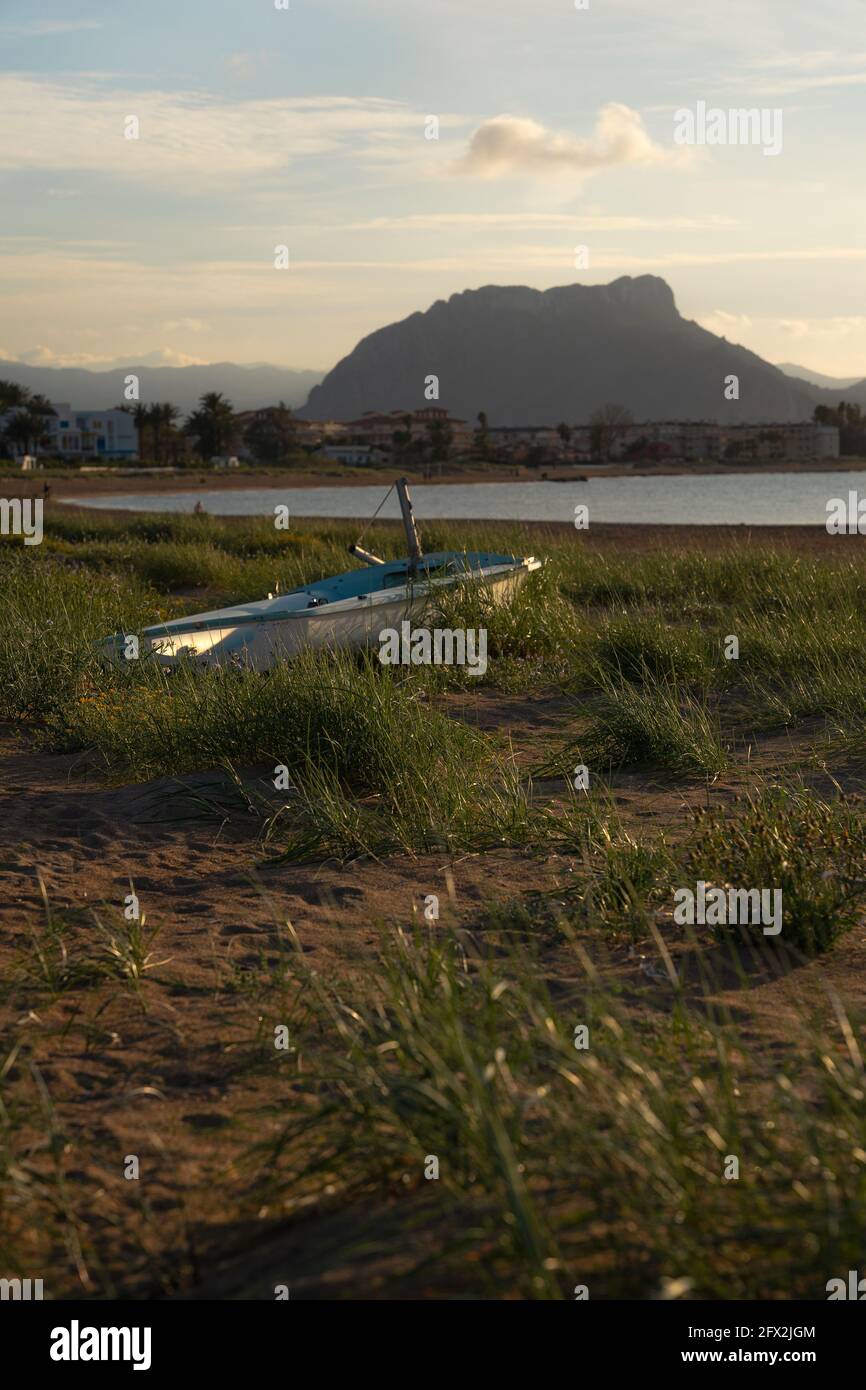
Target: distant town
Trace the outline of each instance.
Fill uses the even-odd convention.
[[[54,463],[84,467],[122,463],[156,467],[311,466],[318,461],[362,468],[391,462],[432,473],[444,465],[468,461],[528,467],[577,464],[750,463],[821,460],[866,455],[866,417],[857,405],[816,406],[813,418],[800,422],[727,425],[714,421],[636,421],[623,406],[602,404],[587,422],[499,426],[480,410],[474,422],[453,417],[445,406],[429,404],[415,410],[369,411],[346,421],[302,420],[283,404],[238,412],[221,393],[207,393],[185,421],[172,403],[132,404],[105,410],[73,408],[70,403],[50,401],[10,382],[0,382],[0,455],[24,469]]]

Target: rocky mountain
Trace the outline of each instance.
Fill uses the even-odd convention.
[[[495,425],[527,425],[586,422],[595,409],[611,401],[627,407],[636,419],[716,419],[729,422],[794,421],[809,418],[816,402],[835,403],[835,394],[791,377],[755,354],[681,317],[667,282],[649,274],[596,286],[573,284],[542,291],[520,286],[493,286],[464,291],[367,336],[314,387],[301,414],[310,418],[347,420],[369,410],[413,409],[425,406],[425,379],[434,374],[439,380],[439,402],[456,417],[474,421],[481,409]],[[739,401],[725,400],[724,379],[731,374],[739,377]]]
[[[58,402],[67,402],[77,409],[106,409],[123,403],[124,378],[131,373],[139,376],[141,399],[144,403],[170,401],[186,415],[195,408],[201,395],[209,391],[222,392],[238,411],[276,404],[281,400],[293,409],[305,400],[312,386],[322,378],[322,372],[296,371],[265,364],[246,366],[227,362],[183,367],[134,366],[96,371],[80,368],[53,368],[0,359],[0,378],[13,381]]]

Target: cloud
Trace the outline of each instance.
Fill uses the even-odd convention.
[[[703,328],[712,333],[734,341],[738,340],[740,335],[747,334],[752,327],[752,318],[746,314],[736,314],[723,310],[716,310],[709,314],[699,317],[697,321]]]
[[[768,81],[763,79],[753,86],[766,95],[781,95],[820,89],[859,86],[866,84],[866,70],[855,73],[833,73],[807,77],[803,76]]]
[[[51,349],[43,345],[37,345],[36,347],[20,350],[14,358],[29,365],[48,366],[59,365],[56,356]]]
[[[84,352],[65,354],[56,352],[44,344],[39,344],[33,347],[22,349],[12,355],[14,360],[33,366],[60,367],[73,366],[81,366],[90,367],[99,365],[102,359],[96,355]]]
[[[422,144],[423,116],[392,100],[333,96],[242,100],[197,92],[117,91],[91,79],[67,84],[39,80],[20,74],[0,75],[0,170],[92,171],[104,175],[190,189],[211,189],[242,178],[247,182],[283,171],[296,159],[342,152],[365,158],[376,158],[391,139],[411,139],[416,150]],[[128,116],[138,117],[139,138],[124,138],[124,128]]]
[[[357,222],[334,224],[332,229],[351,230],[434,230],[448,227],[473,229],[479,227],[493,227],[497,229],[544,228],[567,228],[577,231],[630,231],[705,230],[738,225],[737,219],[725,215],[709,214],[700,217],[584,214],[577,212],[456,212],[384,216]]]
[[[806,337],[809,332],[809,325],[807,321],[801,320],[780,319],[778,325],[781,330],[795,339],[801,339]]]
[[[798,53],[785,53],[754,58],[746,64],[747,71],[738,73],[728,80],[735,86],[744,86],[767,95],[780,95],[826,88],[857,86],[866,84],[866,53],[856,49],[846,52],[839,50],[811,50]],[[852,72],[845,69],[860,69]]]
[[[791,69],[795,71],[814,71],[826,66],[857,66],[866,62],[866,54],[862,51],[843,52],[836,50],[809,50],[801,52],[790,52],[753,58],[746,66],[758,69]]]
[[[10,244],[13,248],[17,246],[27,247],[31,245],[37,248],[46,245],[54,248],[65,247],[74,247],[77,251],[81,249],[87,250],[91,249],[101,252],[126,247],[129,243],[121,240],[98,238],[69,238],[57,235],[54,231],[37,234],[26,233],[0,236],[0,246]]]
[[[866,329],[866,316],[848,316],[840,315],[818,320],[802,320],[780,319],[779,326],[784,332],[797,339],[819,335],[836,338],[843,337],[853,333],[859,335]]]
[[[814,346],[820,339],[820,357],[831,374],[849,375],[858,380],[864,377],[862,350],[859,367],[851,358],[851,350],[859,350],[866,330],[866,315],[839,315],[823,318],[799,319],[734,313],[724,310],[715,310],[697,318],[697,322],[707,330],[735,342],[746,343],[761,355],[772,361],[789,351],[792,342],[808,341]]]
[[[856,247],[813,247],[774,249],[770,247],[751,250],[709,250],[705,252],[683,252],[676,250],[660,255],[639,255],[606,250],[592,256],[593,268],[633,270],[643,273],[674,267],[727,265],[769,262],[774,264],[780,262],[866,262],[866,247]]]
[[[179,367],[205,364],[209,360],[191,356],[166,347],[144,352],[136,352],[126,358],[107,358],[103,355],[84,352],[56,352],[42,344],[5,355],[0,351],[0,358],[30,365],[57,368],[81,367],[93,370],[106,370],[119,369],[129,366],[174,366]]]
[[[592,137],[586,139],[552,131],[532,119],[501,115],[485,121],[472,134],[466,153],[452,165],[452,172],[487,180],[524,174],[546,177],[585,176],[606,168],[627,165],[683,164],[683,150],[672,151],[654,143],[645,128],[640,114],[622,103],[611,102],[601,108]]]
[[[175,366],[180,367],[206,364],[211,359],[192,356],[167,347],[163,347],[144,353],[135,354],[135,365],[146,366]],[[122,359],[111,364],[119,367],[125,365]]]
[[[11,37],[49,37],[68,33],[99,30],[103,27],[99,21],[84,19],[80,20],[43,20],[21,25],[9,24],[0,26],[0,32]]]

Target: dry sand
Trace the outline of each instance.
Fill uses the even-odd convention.
[[[290,920],[316,968],[330,978],[363,976],[377,956],[377,923],[389,930],[419,920],[426,894],[435,893],[472,948],[473,926],[485,904],[567,885],[573,866],[566,857],[507,852],[301,865],[276,860],[262,845],[256,821],[221,817],[216,774],[116,787],[81,757],[46,755],[35,748],[31,730],[0,728],[0,973],[8,979],[45,929],[41,880],[53,911],[72,910],[71,943],[93,937],[88,905],[120,904],[133,883],[149,925],[161,927],[153,952],[161,963],[145,986],[147,1009],[115,982],[48,999],[0,1004],[0,1034],[30,1045],[68,1143],[64,1162],[77,1210],[113,1273],[114,1287],[127,1295],[272,1297],[273,1285],[288,1278],[294,1297],[373,1296],[400,1270],[400,1250],[435,1248],[436,1229],[404,1230],[399,1196],[340,1212],[319,1210],[287,1229],[280,1206],[251,1206],[249,1175],[241,1159],[251,1145],[276,1134],[273,1076],[237,1064],[259,1026],[254,981],[278,963],[282,925]],[[796,1012],[835,985],[854,1008],[866,1006],[866,932],[858,927],[822,962],[777,975],[756,970],[747,981],[730,977],[721,995],[749,1043],[783,1054]],[[742,770],[714,782],[667,783],[635,773],[614,778],[615,794],[626,824],[681,833],[687,807],[731,797],[746,784]],[[718,547],[745,536],[760,547],[790,538],[803,550],[827,554],[839,543],[821,528],[706,528],[597,526],[580,544]],[[565,711],[562,696],[506,697],[483,691],[455,702],[454,715],[510,733],[520,756],[537,758],[540,746],[555,738]],[[77,1278],[65,1254],[43,1230],[28,1229],[19,1239],[29,1269],[51,1269],[51,1296],[110,1291],[112,1280],[85,1261]],[[651,972],[649,949],[622,941],[606,945],[607,965],[632,1007],[667,1013],[671,994]],[[749,779],[781,762],[807,761],[807,733],[800,751],[786,738],[760,740],[751,752]],[[138,1153],[147,1173],[146,1200],[132,1202],[121,1169],[128,1153]],[[366,1240],[372,1227],[383,1242],[396,1227],[390,1255],[347,1257],[347,1240]],[[571,987],[573,958],[553,950],[544,961],[554,989]],[[866,767],[857,761],[836,774],[844,786],[863,788]],[[685,981],[698,980],[686,949],[671,942]],[[433,1272],[422,1286],[407,1282],[401,1293],[437,1292]],[[264,780],[270,770],[254,767],[244,776]],[[220,485],[252,485],[247,479],[220,480]],[[179,785],[200,796],[178,796]],[[846,538],[858,550],[864,537]]]

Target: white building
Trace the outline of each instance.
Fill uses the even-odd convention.
[[[138,453],[138,432],[132,416],[126,412],[116,408],[105,410],[73,410],[70,403],[51,403],[55,414],[44,416],[44,429],[36,442],[38,455],[65,458],[97,458],[114,459],[135,458]],[[0,417],[1,430],[20,412],[15,408]]]

